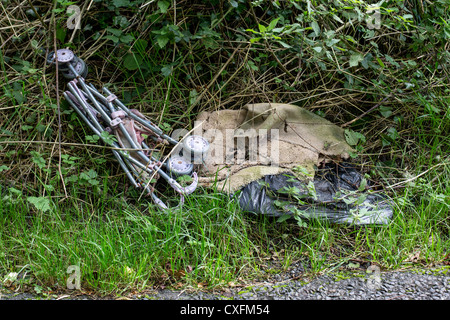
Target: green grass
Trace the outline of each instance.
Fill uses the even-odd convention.
[[[351,259],[361,259],[391,269],[420,264],[428,265],[441,261],[449,250],[448,230],[449,188],[450,166],[443,165],[435,187],[430,187],[429,179],[418,182],[402,191],[394,198],[395,206],[394,218],[389,225],[376,227],[353,227],[334,225],[312,220],[305,229],[290,222],[278,223],[272,219],[242,214],[236,203],[223,194],[199,190],[195,195],[188,198],[184,207],[163,214],[145,201],[129,204],[125,199],[133,200],[128,193],[121,191],[124,185],[108,182],[105,176],[98,189],[75,184],[69,188],[70,198],[60,201],[54,198],[48,211],[37,210],[20,192],[13,193],[4,188],[1,195],[0,208],[0,251],[0,275],[24,269],[31,275],[30,282],[64,291],[68,275],[66,271],[69,265],[79,265],[82,273],[82,287],[104,293],[119,293],[128,290],[143,290],[151,286],[210,288],[225,286],[232,282],[246,281],[271,274],[273,269],[265,263],[269,259],[278,263],[278,270],[287,270],[292,262],[303,260],[310,264],[309,275],[335,270]],[[416,260],[410,258],[420,251]]]
[[[63,158],[63,170],[76,178],[67,183],[69,197],[54,196],[46,189],[51,183],[43,183],[49,159],[44,159],[41,168],[35,164],[31,170],[36,178],[37,190],[19,189],[2,185],[0,198],[0,275],[23,270],[31,277],[20,285],[24,290],[35,285],[62,290],[66,288],[68,265],[80,266],[82,289],[104,293],[121,293],[134,290],[144,290],[152,286],[168,286],[176,288],[213,288],[239,282],[244,283],[289,269],[291,264],[300,260],[309,265],[307,276],[338,270],[352,258],[378,264],[384,269],[392,269],[439,264],[449,252],[450,164],[447,152],[449,148],[449,136],[435,134],[436,128],[448,130],[450,123],[447,114],[416,117],[414,130],[407,136],[400,138],[392,148],[400,151],[394,159],[397,164],[373,166],[369,173],[374,177],[398,187],[386,189],[394,204],[394,216],[389,225],[364,227],[335,225],[322,221],[309,221],[307,227],[300,227],[290,221],[279,223],[273,219],[241,213],[237,203],[223,193],[201,189],[187,199],[182,208],[163,213],[146,200],[136,201],[140,192],[125,187],[124,177],[99,167],[91,182],[82,178],[82,172],[70,158]],[[93,149],[76,161],[87,163],[104,162],[101,157],[109,151]],[[48,208],[40,210],[29,201],[28,197],[33,194],[49,194]],[[443,107],[450,101],[448,97],[440,95],[435,105]],[[415,145],[405,147],[410,139]]]
[[[200,283],[210,286],[224,284],[253,268],[256,260],[252,256],[255,250],[254,244],[248,239],[245,220],[233,202],[229,202],[226,196],[217,194],[210,194],[189,199],[190,203],[185,208],[166,213],[154,212],[151,204],[144,215],[140,209],[125,203],[120,192],[117,197],[108,199],[92,196],[84,202],[68,199],[61,205],[56,204],[46,212],[34,210],[31,204],[19,196],[7,201],[0,202],[1,229],[7,231],[2,233],[0,249],[2,253],[1,266],[2,273],[14,270],[19,265],[25,266],[28,271],[49,286],[65,287],[66,272],[68,265],[78,265],[82,271],[82,279],[83,287],[104,291],[142,288],[151,284],[173,284],[180,281],[186,284],[196,285]],[[104,192],[114,192],[114,190],[104,190]]]

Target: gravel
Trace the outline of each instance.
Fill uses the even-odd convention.
[[[262,282],[242,288],[231,288],[218,292],[199,292],[177,291],[164,289],[140,295],[132,295],[122,299],[143,300],[450,300],[450,274],[447,268],[440,269],[429,269],[416,272],[404,272],[400,271],[375,273],[369,274],[362,270],[344,274],[342,272],[325,274],[316,277],[311,280],[293,279],[272,282]],[[117,297],[102,297],[67,295],[46,297],[49,299],[117,299]],[[1,299],[35,299],[40,297],[28,293],[12,294],[2,294]],[[277,275],[273,278],[283,278],[283,275]]]

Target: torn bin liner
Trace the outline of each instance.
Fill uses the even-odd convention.
[[[385,196],[375,193],[370,193],[359,188],[364,185],[364,177],[352,165],[345,164],[328,164],[322,169],[318,169],[313,181],[315,191],[311,192],[306,183],[288,174],[268,175],[243,187],[237,195],[241,207],[244,211],[276,217],[288,214],[290,215],[299,214],[301,218],[310,219],[316,218],[327,220],[333,223],[340,223],[360,225],[367,224],[388,224],[393,215],[393,211],[389,201]]]

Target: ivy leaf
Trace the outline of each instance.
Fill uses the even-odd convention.
[[[353,67],[358,65],[364,58],[362,54],[358,53],[354,54],[352,54],[349,61],[350,67]]]

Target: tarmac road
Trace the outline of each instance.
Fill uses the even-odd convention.
[[[331,273],[318,276],[311,280],[292,279],[287,275],[277,275],[269,281],[257,283],[243,288],[231,288],[216,292],[191,292],[187,290],[177,291],[164,289],[164,290],[151,291],[145,294],[124,296],[120,298],[108,296],[102,297],[74,294],[51,295],[45,297],[27,293],[3,293],[0,298],[4,300],[25,300],[45,299],[56,300],[60,299],[81,300],[106,300],[115,299],[138,300],[450,300],[450,272],[448,267],[434,269],[428,269],[417,271],[406,271],[380,272],[375,268],[372,273],[360,272],[355,272],[349,275],[341,273]],[[295,270],[291,271],[290,275],[295,274]]]

